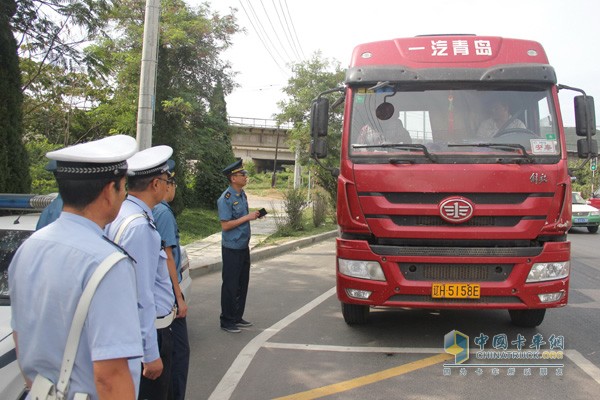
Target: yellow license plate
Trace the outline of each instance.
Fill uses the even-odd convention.
[[[464,283],[451,283],[447,284],[439,283],[434,283],[432,286],[432,298],[457,298],[480,299],[480,285],[476,284]]]

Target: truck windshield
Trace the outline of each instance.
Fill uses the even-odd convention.
[[[349,154],[355,161],[366,160],[370,162],[462,162],[470,163],[523,162],[551,163],[558,161],[561,151],[553,100],[550,89],[534,87],[516,90],[497,90],[478,88],[435,90],[409,90],[385,82],[376,88],[365,87],[353,88],[349,149]]]

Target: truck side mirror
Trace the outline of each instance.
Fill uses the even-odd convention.
[[[328,112],[329,108],[329,100],[323,97],[319,97],[312,103],[311,112],[311,139],[310,152],[312,157],[317,158],[325,158],[327,155],[327,141],[326,137],[328,132],[328,122],[329,116]]]
[[[575,96],[574,100],[576,124],[576,134],[579,136],[590,137],[596,134],[596,129],[594,99],[590,96]]]
[[[581,158],[598,157],[598,145],[596,139],[590,139],[588,142],[588,139],[579,139],[577,142],[577,147],[578,157]]]

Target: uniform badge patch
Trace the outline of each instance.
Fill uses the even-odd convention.
[[[229,199],[231,197],[231,193],[229,192],[228,191],[225,195],[225,199]]]
[[[237,201],[233,203],[234,206],[239,204],[239,202]]]

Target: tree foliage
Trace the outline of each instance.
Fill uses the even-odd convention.
[[[3,0],[0,4],[0,172],[0,192],[25,193],[29,191],[30,183],[27,154],[22,141],[23,130],[22,119],[22,98],[19,64],[16,41],[13,36],[9,22],[16,11],[16,3],[12,0]]]
[[[50,0],[21,0],[12,22],[12,31],[19,41],[23,82],[24,103],[22,108],[26,139],[32,158],[36,190],[51,190],[44,168],[43,150],[48,147],[69,145],[114,134],[136,135],[136,125],[145,6],[145,2],[137,0],[84,0],[80,1]],[[231,36],[239,30],[234,14],[223,15],[212,11],[206,2],[192,9],[182,0],[162,0],[153,133],[153,145],[166,144],[173,147],[179,188],[174,209],[178,211],[183,207],[183,198],[195,203],[213,205],[227,183],[220,171],[233,157],[227,122],[225,97],[235,86],[230,65],[220,56],[231,44]]]
[[[320,93],[326,90],[341,86],[344,79],[344,71],[340,66],[339,62],[323,59],[320,53],[315,53],[310,60],[294,65],[294,75],[289,80],[287,85],[283,90],[289,98],[278,103],[281,113],[277,115],[277,121],[284,122],[290,121],[294,124],[290,134],[291,147],[300,151],[301,161],[304,165],[308,162],[310,142],[310,113],[312,101]],[[325,167],[339,167],[342,120],[342,111],[341,107],[330,112],[328,139],[328,157],[321,161]],[[318,167],[314,170],[320,185],[330,194],[331,201],[336,201],[337,181],[328,170]],[[331,102],[335,101],[335,97]]]

